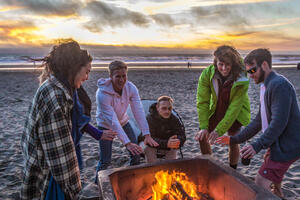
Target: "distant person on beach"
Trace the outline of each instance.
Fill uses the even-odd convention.
[[[152,163],[157,161],[157,154],[162,155],[160,156],[165,156],[165,159],[169,160],[177,158],[177,153],[179,148],[182,147],[186,139],[184,126],[181,120],[176,116],[172,113],[173,107],[173,99],[168,96],[162,96],[157,99],[157,102],[151,105],[149,109],[149,113],[146,117],[149,125],[151,137],[158,143],[158,146],[154,147],[147,145],[144,146],[144,150],[146,159],[148,163]]]
[[[81,189],[80,172],[80,165],[77,153],[77,142],[81,138],[77,138],[80,124],[77,120],[82,119],[82,116],[76,112],[76,103],[74,99],[76,92],[81,86],[82,82],[88,79],[88,75],[91,69],[91,64],[92,58],[86,50],[82,50],[77,42],[72,40],[66,40],[56,46],[54,46],[48,56],[36,61],[42,61],[43,72],[40,77],[40,86],[37,91],[28,112],[22,137],[21,142],[25,160],[23,178],[21,189],[21,199],[76,199]],[[109,130],[104,132],[96,131],[95,133],[99,138],[112,140],[115,134]],[[88,124],[88,119],[85,125],[83,129],[87,128]]]
[[[190,68],[192,65],[189,61],[187,64],[187,68]]]
[[[205,69],[204,69],[199,78],[197,94],[197,108],[199,120],[199,132],[195,135],[195,140],[199,141],[202,154],[212,154],[212,152],[210,144],[214,144],[216,138],[226,133],[229,135],[234,135],[239,132],[241,126],[246,126],[250,121],[250,105],[248,95],[249,80],[246,76],[245,68],[241,56],[235,48],[230,46],[219,46],[214,53],[214,63]],[[229,165],[236,170],[239,158],[239,144],[233,144],[229,146]]]
[[[145,137],[145,143],[151,146],[156,146],[158,145],[150,136],[149,128],[139,94],[138,90],[134,84],[127,80],[127,71],[128,73],[127,65],[121,61],[114,61],[109,64],[109,78],[102,78],[98,80],[98,89],[96,93],[96,102],[97,104],[96,119],[99,129],[111,129],[117,132],[118,137],[128,150],[131,158],[130,165],[136,165],[140,163],[140,154],[144,151],[137,143],[137,138],[129,122],[129,118],[126,112],[129,105],[130,105],[134,116],[142,133]],[[99,141],[100,151],[100,159],[97,167],[97,171],[107,169],[111,162],[112,150],[112,141]]]
[[[256,175],[255,182],[283,199],[283,194],[281,188],[281,183],[285,173],[293,162],[300,158],[300,113],[297,101],[296,93],[293,85],[283,76],[272,71],[272,56],[268,49],[255,49],[246,56],[245,61],[247,71],[256,84],[260,84],[260,108],[254,120],[238,134],[234,136],[224,136],[217,139],[217,143],[229,145],[242,143],[253,137],[261,130],[262,134],[256,140],[245,146],[241,149],[241,156],[245,158],[251,158],[263,149],[267,149],[264,159],[264,162]],[[273,183],[273,189],[269,188]]]
[[[298,63],[297,66],[297,70],[300,70],[300,63]]]

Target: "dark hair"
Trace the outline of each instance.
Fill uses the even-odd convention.
[[[112,76],[114,71],[122,69],[125,69],[127,72],[128,67],[127,66],[124,62],[120,61],[116,61],[118,60],[111,62],[108,67],[110,77],[111,76]]]
[[[77,89],[78,97],[80,102],[83,106],[83,113],[88,116],[91,116],[91,113],[92,103],[87,93],[83,87],[81,85],[80,88]]]
[[[269,50],[265,48],[259,48],[252,51],[246,56],[244,60],[245,64],[253,65],[255,60],[257,65],[259,68],[265,60],[268,64],[270,69],[272,68],[272,56]]]
[[[41,59],[31,59],[37,61],[42,61],[42,65],[39,67],[44,67],[43,71],[39,78],[40,84],[46,80],[51,74],[56,77],[63,78],[70,82],[70,85],[73,86],[73,82],[76,74],[79,72],[82,67],[91,62],[92,62],[92,58],[87,51],[80,48],[79,44],[75,41],[71,39],[65,39],[61,40],[59,44],[54,46],[51,51],[48,55]]]
[[[219,46],[214,52],[213,55],[215,56],[214,61],[214,65],[216,70],[218,71],[217,66],[217,60],[218,60],[227,64],[231,65],[232,68],[230,72],[233,76],[233,79],[236,80],[244,70],[244,66],[241,55],[239,53],[234,47],[225,45],[221,45],[223,46]]]

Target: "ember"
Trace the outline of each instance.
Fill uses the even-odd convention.
[[[203,193],[197,191],[197,188],[195,184],[188,180],[188,178],[186,174],[182,172],[178,172],[174,171],[171,173],[167,171],[160,171],[155,174],[155,181],[156,181],[152,187],[153,195],[150,199],[157,200],[212,200],[212,198],[209,198],[208,195],[202,194]]]

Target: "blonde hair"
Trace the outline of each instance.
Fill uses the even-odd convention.
[[[168,96],[160,96],[157,100],[157,104],[158,104],[162,101],[169,101],[172,105],[173,103],[174,102],[172,98]]]
[[[110,77],[111,76],[113,75],[114,71],[122,69],[125,69],[127,72],[128,67],[127,66],[124,62],[120,61],[114,61],[110,63],[108,67],[109,73]]]

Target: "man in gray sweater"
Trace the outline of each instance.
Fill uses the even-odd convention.
[[[242,148],[240,152],[242,158],[251,158],[263,149],[268,149],[266,153],[264,162],[260,168],[255,179],[255,182],[265,188],[277,195],[283,198],[283,194],[281,188],[281,183],[284,175],[292,163],[300,158],[300,113],[297,101],[295,90],[292,84],[284,77],[272,71],[272,56],[268,49],[255,49],[247,55],[244,61],[246,66],[246,70],[255,83],[261,85],[260,90],[260,108],[258,113],[254,120],[238,134],[234,136],[223,136],[218,138],[216,142],[220,144],[237,144],[242,143],[253,137],[260,131],[263,133],[254,141]],[[271,189],[271,184],[274,187]]]

